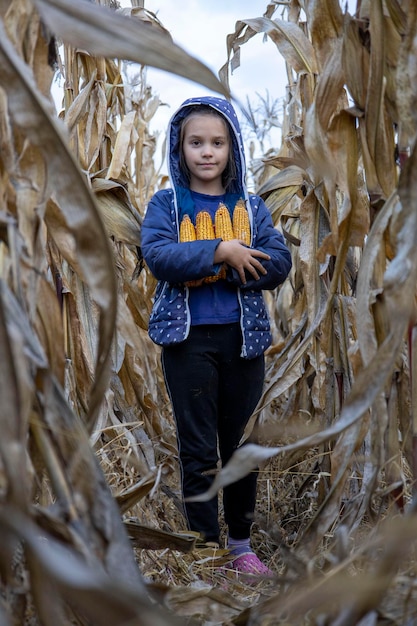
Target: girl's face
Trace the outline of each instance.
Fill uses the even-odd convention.
[[[185,161],[190,173],[190,188],[194,191],[211,195],[221,195],[225,191],[222,180],[222,175],[228,163],[230,143],[229,132],[225,122],[218,115],[197,114],[191,114],[185,123],[182,148]]]

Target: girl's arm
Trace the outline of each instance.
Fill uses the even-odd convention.
[[[240,282],[244,285],[247,283],[248,278],[259,280],[261,275],[266,275],[267,271],[262,265],[261,260],[270,260],[270,256],[264,252],[253,248],[250,248],[241,241],[234,239],[227,241],[221,241],[215,252],[214,259],[220,263],[225,263],[238,274]]]
[[[252,253],[252,261],[247,258],[243,266],[244,274],[246,281],[242,280],[242,268],[229,261],[228,280],[239,285],[244,289],[271,290],[284,282],[292,266],[291,256],[281,233],[274,227],[270,213],[263,200],[256,196],[252,196],[251,201],[256,226],[255,233],[254,247],[249,249]],[[255,269],[259,277],[256,277],[253,269]],[[259,267],[259,263],[263,267],[263,272]],[[223,242],[222,246],[227,243],[233,242]],[[257,252],[256,257],[253,255]]]
[[[221,264],[214,261],[215,251],[222,239],[187,242],[179,243],[176,225],[172,218],[172,192],[164,190],[155,194],[148,205],[141,231],[141,247],[144,258],[152,274],[159,280],[163,280],[173,283],[180,283],[205,277],[211,275],[216,275],[220,270]]]

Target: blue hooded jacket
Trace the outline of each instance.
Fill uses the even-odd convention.
[[[244,198],[248,212],[251,228],[251,246],[268,254],[271,260],[261,261],[267,272],[257,280],[249,276],[244,286],[236,270],[228,268],[226,280],[236,287],[240,310],[240,322],[242,333],[242,344],[241,357],[250,359],[260,355],[270,346],[272,340],[268,315],[262,293],[263,289],[272,290],[285,280],[291,268],[291,256],[280,232],[274,228],[269,211],[260,196],[249,195],[246,186],[246,168],[243,144],[239,123],[232,105],[226,99],[215,97],[202,97],[187,99],[172,116],[167,132],[168,148],[168,170],[171,188],[158,191],[149,202],[142,226],[141,245],[144,258],[149,268],[158,281],[154,303],[149,322],[149,335],[156,344],[167,346],[184,341],[189,333],[191,321],[189,305],[189,288],[186,282],[219,273],[221,265],[213,263],[214,253],[222,239],[179,242],[179,224],[184,213],[192,213],[193,202],[187,181],[180,167],[180,129],[182,120],[198,105],[209,105],[223,115],[229,126],[237,175],[227,192],[225,203],[231,212],[237,199]]]

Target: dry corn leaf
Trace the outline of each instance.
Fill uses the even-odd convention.
[[[370,69],[367,89],[365,122],[366,128],[366,141],[367,151],[363,153],[368,155],[374,165],[377,178],[385,198],[389,196],[395,187],[397,179],[393,150],[394,139],[392,122],[386,112],[385,99],[384,74],[386,58],[385,45],[386,34],[383,13],[382,0],[377,0],[371,4],[370,36],[372,41],[370,56]],[[367,164],[365,160],[365,169],[367,172]]]
[[[311,42],[321,66],[324,70],[327,65],[327,61],[331,54],[334,46],[339,44],[343,30],[344,18],[339,0],[308,0],[305,5],[309,33],[311,34]]]
[[[307,325],[307,316],[305,312],[305,302],[300,299],[303,314],[301,318],[295,315],[298,326],[294,326],[290,333],[291,339],[279,362],[275,364],[274,371],[265,386],[264,391],[259,403],[260,407],[267,407],[274,399],[278,398],[287,392],[297,380],[302,378],[304,371],[304,358],[309,345],[309,342],[316,326],[314,324],[304,336],[305,329]]]
[[[138,18],[145,23],[153,28],[155,28],[168,37],[172,39],[169,32],[163,25],[159,20],[156,14],[150,11],[143,7],[139,6],[133,6],[131,7],[122,7],[117,9],[117,12],[123,15],[132,16]]]
[[[88,171],[92,170],[102,149],[107,129],[107,99],[105,91],[100,83],[96,81],[89,95],[89,100],[85,116],[78,122],[78,156],[82,169]]]
[[[324,241],[319,252],[319,259],[323,262],[326,253],[334,253],[335,242],[348,242],[350,246],[362,246],[369,229],[369,203],[364,182],[358,175],[358,146],[355,119],[343,110],[335,116],[327,133],[327,147],[328,157],[334,166],[334,195],[329,207],[332,231],[330,235],[330,241]]]
[[[276,174],[270,177],[262,186],[257,189],[257,193],[267,198],[269,193],[277,189],[286,188],[299,189],[304,182],[307,176],[305,171],[301,168],[295,165],[289,165]]]
[[[306,295],[307,301],[307,311],[309,324],[313,324],[322,308],[326,298],[323,284],[320,278],[321,273],[318,258],[318,251],[329,230],[328,218],[323,207],[316,196],[316,192],[310,191],[304,199],[300,206],[300,244],[299,253],[300,269],[302,273],[304,284],[308,284],[310,287]]]
[[[417,95],[416,64],[417,48],[416,44],[417,16],[417,8],[413,2],[407,7],[408,17],[408,27],[403,39],[399,54],[399,61],[397,69],[396,78],[398,86],[397,93],[397,105],[399,113],[400,122],[399,129],[399,148],[402,152],[408,150],[414,143],[416,135],[417,121],[416,110]]]
[[[147,332],[150,313],[150,302],[148,297],[148,293],[153,294],[154,290],[152,287],[152,280],[148,291],[146,287],[142,287],[142,285],[135,274],[137,265],[137,258],[135,258],[135,266],[132,265],[132,271],[127,273],[127,277],[124,283],[125,289],[127,296],[127,305],[129,308],[134,321],[137,327]],[[145,268],[142,272],[148,272]]]
[[[366,119],[365,117],[367,142],[369,152],[371,159],[375,162],[378,151],[377,139],[380,122],[380,118],[383,113],[384,103],[383,105],[384,93],[383,81],[384,67],[384,28],[382,0],[375,0],[371,5],[370,35],[372,42],[370,54],[370,70],[367,88],[366,109]]]
[[[165,597],[165,604],[178,615],[198,618],[202,615],[210,615],[210,620],[215,624],[221,624],[232,623],[233,618],[239,615],[247,607],[247,603],[220,589],[210,587],[198,589],[192,589],[183,587],[176,588],[172,588]]]
[[[236,23],[236,30],[238,29],[238,25],[243,24],[247,26],[257,33],[266,33],[276,45],[278,49],[290,67],[294,69],[297,73],[307,73],[314,74],[318,72],[315,51],[311,43],[299,26],[291,22],[280,20],[272,20],[266,17],[260,17],[258,18],[244,20]]]
[[[7,97],[0,85],[0,151],[4,167],[8,171],[14,171],[15,167],[15,153],[12,138],[12,127],[11,129],[9,114],[7,108]]]
[[[2,533],[9,532],[24,540],[27,547],[27,557],[31,568],[37,580],[55,590],[55,603],[64,602],[98,626],[108,626],[109,622],[113,624],[120,624],[139,618],[144,626],[164,626],[173,625],[172,617],[150,602],[142,585],[136,580],[123,582],[111,572],[106,572],[98,561],[91,559],[89,563],[44,532],[40,534],[38,528],[28,518],[9,508],[6,515],[4,511],[1,515]],[[42,595],[37,598],[39,587],[35,587],[35,601],[45,602],[46,598]],[[42,616],[49,614],[46,606],[41,611]]]
[[[315,101],[306,113],[305,147],[310,163],[309,171],[312,182],[315,188],[319,189],[323,181],[329,199],[324,201],[324,206],[335,201],[336,173],[336,164],[332,161],[327,140],[326,129],[321,125],[319,119],[318,106]],[[332,233],[337,234],[337,230],[331,229]]]
[[[407,29],[407,15],[409,7],[403,8],[398,0],[386,0],[385,4],[388,10],[389,15],[392,21],[393,25],[399,34],[404,35]],[[412,18],[411,21],[412,24]]]
[[[76,548],[82,550],[84,556],[91,554],[93,560],[99,559],[106,570],[118,576],[120,581],[126,584],[140,584],[141,578],[128,539],[121,522],[119,510],[109,490],[90,445],[85,428],[69,407],[61,389],[55,385],[54,380],[48,381],[47,374],[44,381],[47,392],[45,396],[45,417],[41,423],[34,424],[37,445],[42,452],[51,482],[56,492],[62,513],[68,520],[77,538]]]
[[[108,369],[109,345],[115,322],[115,284],[111,253],[108,240],[98,213],[91,193],[74,159],[68,150],[62,130],[57,122],[52,116],[47,104],[37,92],[28,68],[17,55],[0,24],[0,66],[3,84],[8,97],[11,114],[15,123],[42,152],[47,166],[48,182],[53,188],[70,229],[76,240],[79,261],[83,267],[84,274],[89,282],[93,296],[101,310],[99,340],[95,377],[89,400],[90,419],[93,424],[108,378]],[[54,159],[49,158],[50,154],[54,154]]]
[[[19,331],[19,321],[26,325],[21,312],[11,293],[1,279],[0,284],[0,341],[3,356],[0,362],[1,399],[0,408],[0,417],[2,425],[2,436],[0,440],[0,450],[10,502],[19,507],[27,508],[30,491],[30,486],[26,469],[25,437],[29,413],[28,401],[32,400],[27,396],[28,388],[25,384],[28,380],[26,359],[22,355],[26,347],[21,339]],[[11,318],[12,309],[17,313],[20,320]]]
[[[15,197],[16,217],[19,223],[19,232],[23,239],[25,248],[36,267],[40,270],[45,269],[43,232],[39,232],[39,224],[44,208],[46,177],[46,168],[41,153],[37,148],[28,143],[21,149],[19,156],[19,171]],[[36,212],[33,207],[38,207]]]
[[[375,358],[377,347],[377,339],[375,335],[375,322],[372,312],[377,293],[381,291],[383,278],[380,274],[379,266],[381,257],[381,253],[384,249],[384,235],[395,213],[399,214],[401,210],[398,197],[395,193],[385,204],[383,208],[378,214],[367,237],[367,244],[364,249],[358,274],[357,287],[357,333],[360,352],[365,365]]]
[[[94,366],[96,358],[99,331],[98,322],[98,313],[97,308],[91,298],[91,294],[79,277],[69,269],[67,280],[68,290],[64,296],[64,305],[66,317],[66,324],[67,340],[70,346],[69,353],[76,366],[85,364],[84,379],[80,371],[79,389],[85,391],[86,399],[88,396],[88,382],[94,375]]]
[[[211,71],[201,62],[191,56],[178,46],[161,30],[147,26],[144,22],[138,19],[126,17],[104,7],[80,0],[73,0],[70,4],[64,0],[33,0],[45,22],[53,33],[65,42],[89,52],[94,55],[130,60],[167,71],[204,85],[209,89],[227,96],[228,92]]]
[[[49,283],[48,284],[43,277],[38,282],[38,289],[37,306],[38,318],[35,324],[36,331],[44,350],[48,362],[48,366],[51,372],[64,388],[65,366],[65,362],[66,356],[64,346],[64,332],[62,324],[62,314],[56,292]]]
[[[132,203],[126,187],[116,180],[110,180],[107,174],[106,179],[96,176],[91,179],[92,188],[95,194],[98,209],[109,236],[113,238],[117,242],[140,246],[140,228],[142,219]]]
[[[48,369],[48,362],[38,337],[34,332],[26,311],[14,294],[2,279],[1,286],[1,291],[3,299],[3,306],[5,313],[5,318],[8,328],[8,334],[21,344],[21,348],[25,357],[31,365],[40,370]],[[26,381],[26,376],[22,376],[22,382]]]
[[[87,84],[83,86],[79,94],[75,98],[65,112],[64,120],[70,134],[74,131],[76,126],[87,111],[91,100],[91,94],[97,79],[97,73],[95,69],[91,74],[91,76]]]
[[[124,524],[127,533],[134,546],[139,549],[158,550],[167,549],[174,550],[186,553],[191,552],[195,547],[196,540],[195,537],[183,534],[166,532],[156,528],[151,528],[132,520],[125,520]]]
[[[366,178],[366,184],[370,199],[371,204],[376,204],[383,199],[383,193],[380,182],[377,175],[375,162],[373,160],[369,152],[366,134],[366,126],[362,117],[358,121],[358,125],[361,149],[361,153],[364,171]]]
[[[385,460],[386,483],[389,487],[393,485],[401,485],[403,490],[403,497],[405,494],[405,490],[403,486],[404,481],[404,477],[402,457],[401,442],[398,433],[397,417],[400,411],[398,394],[399,386],[395,384],[391,386],[390,396],[387,403],[388,419],[386,437],[385,439],[386,447],[384,447]],[[401,509],[404,505],[404,497],[403,502]],[[411,414],[407,410],[406,414]]]
[[[300,192],[300,187],[292,186],[294,187],[289,186],[276,190],[269,194],[266,203],[270,211],[274,224],[278,224],[284,213],[287,216],[298,212],[298,208],[301,201],[297,196]],[[285,230],[285,237],[292,241],[292,243],[297,243],[297,238],[292,238],[291,240],[290,230]],[[284,230],[283,225],[280,229]]]
[[[392,121],[386,107],[385,107],[381,114],[379,131],[377,139],[377,153],[375,161],[376,172],[385,198],[388,198],[392,192],[396,190],[398,182],[398,171],[395,159],[395,146],[395,130]]]
[[[403,364],[399,374],[395,377],[398,389],[398,427],[401,434],[401,440],[402,450],[405,460],[409,467],[412,467],[413,443],[413,433],[416,429],[413,423],[414,415],[411,410],[412,404],[411,392],[411,387],[407,374],[407,360],[404,354],[403,359]],[[415,350],[415,337],[413,337],[413,350]],[[416,375],[414,370],[413,376]],[[416,389],[413,385],[412,389]]]
[[[315,94],[315,104],[317,111],[317,118],[323,129],[326,133],[334,116],[338,114],[340,108],[347,107],[348,103],[346,94],[344,89],[345,79],[342,62],[342,51],[343,47],[342,40],[337,40],[332,49],[331,55],[326,58],[326,64],[317,81],[317,88]]]
[[[205,492],[192,497],[188,497],[187,501],[191,502],[208,501],[216,495],[218,491],[224,487],[237,481],[244,476],[255,470],[258,466],[279,453],[281,448],[274,447],[268,448],[249,443],[237,449],[229,461],[215,477],[212,484],[209,489]]]
[[[366,107],[366,99],[369,71],[370,56],[369,51],[364,44],[361,35],[359,22],[346,15],[345,30],[345,35],[343,39],[343,64],[347,88],[356,105],[360,110],[364,111]]]
[[[118,131],[112,157],[106,177],[110,179],[115,179],[119,178],[122,171],[131,156],[131,153],[137,140],[137,132],[135,126],[136,118],[137,114],[136,111],[131,111],[124,116],[119,131]]]
[[[115,498],[119,506],[122,513],[124,513],[135,506],[139,501],[151,492],[155,485],[156,479],[155,474],[152,473],[147,475],[137,483],[128,487],[122,492],[117,494]]]
[[[74,272],[82,279],[86,280],[83,268],[78,258],[78,252],[76,238],[69,227],[64,214],[59,206],[53,199],[49,199],[45,210],[44,221],[48,230],[50,252],[54,259],[56,268],[60,267],[64,258]]]

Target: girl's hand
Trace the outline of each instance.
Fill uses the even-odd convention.
[[[270,260],[270,256],[263,252],[255,249],[249,248],[240,240],[234,239],[230,241],[222,241],[218,246],[215,252],[214,259],[215,264],[224,262],[237,270],[243,285],[246,284],[245,270],[249,272],[258,281],[261,273],[264,276],[267,272],[258,259]]]

